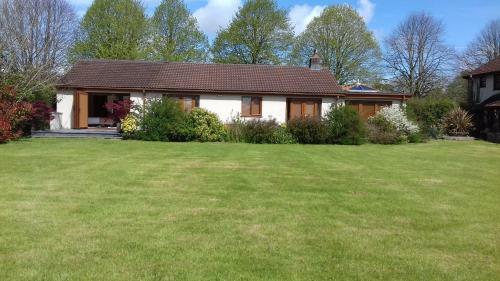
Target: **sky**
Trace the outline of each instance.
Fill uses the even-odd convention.
[[[452,47],[459,51],[465,49],[468,43],[473,40],[489,21],[493,19],[500,19],[500,0],[329,0],[288,0],[278,0],[279,6],[288,10],[289,17],[297,34],[304,30],[310,20],[319,15],[324,8],[330,5],[341,4],[348,4],[356,8],[378,40],[382,42],[400,22],[413,12],[426,12],[443,22],[445,29],[445,41]],[[213,39],[218,29],[227,26],[235,13],[244,0],[185,0],[188,7],[197,19],[201,29],[206,33],[209,39]],[[79,16],[83,16],[93,0],[68,0],[73,6]],[[161,0],[141,0],[150,16]]]

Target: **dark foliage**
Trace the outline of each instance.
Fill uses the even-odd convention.
[[[318,118],[294,118],[288,122],[287,126],[289,131],[298,143],[307,144],[323,144],[327,142],[328,136],[328,129],[325,122]]]
[[[406,111],[409,119],[416,121],[424,135],[435,138],[440,134],[439,128],[442,118],[450,111],[457,107],[456,102],[449,98],[428,97],[424,98],[415,98],[411,99],[407,102]]]
[[[366,128],[365,124],[361,119],[358,112],[355,110],[346,106],[337,106],[333,105],[327,115],[325,120],[328,131],[328,143],[351,145],[358,145],[364,143],[366,140]]]
[[[164,98],[160,100],[153,99],[147,102],[142,110],[139,125],[140,129],[132,138],[151,141],[188,141],[193,139],[193,130],[188,121],[187,114],[182,111],[177,101],[170,98]]]
[[[42,101],[37,101],[32,104],[31,111],[31,125],[32,129],[37,130],[43,130],[48,129],[50,125],[50,121],[54,118],[52,114],[54,110],[46,103]]]

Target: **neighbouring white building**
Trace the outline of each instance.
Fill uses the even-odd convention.
[[[373,114],[382,106],[400,104],[411,96],[394,93],[382,93],[375,91],[346,91],[339,86],[331,72],[322,69],[319,56],[315,53],[311,59],[309,67],[276,66],[266,65],[208,64],[113,60],[85,60],[77,62],[72,68],[57,84],[57,101],[56,117],[51,124],[51,129],[83,129],[91,127],[105,127],[114,125],[109,122],[108,113],[104,106],[106,102],[126,99],[130,99],[136,106],[144,104],[149,99],[167,96],[177,99],[187,112],[196,107],[204,108],[217,114],[222,121],[228,123],[235,118],[252,119],[258,118],[275,120],[282,123],[292,118],[309,116],[316,117],[324,115],[333,104],[348,104],[360,111],[364,119]]]

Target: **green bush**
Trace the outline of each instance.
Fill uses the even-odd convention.
[[[256,143],[261,144],[265,143],[272,144],[289,144],[296,143],[296,139],[291,135],[286,126],[280,125],[274,120],[249,120],[245,121],[238,117],[232,119],[231,124],[227,124],[228,140],[234,142]]]
[[[366,128],[365,124],[361,119],[357,111],[351,108],[344,106],[338,106],[332,105],[332,106],[326,117],[326,124],[328,132],[328,143],[358,145],[364,143],[366,139]]]
[[[278,123],[274,120],[262,120],[258,119],[256,120],[250,120],[244,122],[244,127],[243,134],[245,142],[252,143],[271,143],[272,137],[273,139],[274,132],[278,126]]]
[[[318,118],[296,118],[289,120],[287,125],[288,129],[292,136],[296,139],[298,143],[307,144],[322,144],[327,142],[328,136],[328,129],[325,122]]]
[[[270,143],[277,144],[292,144],[297,143],[297,142],[293,135],[289,132],[288,128],[284,125],[279,125],[281,126],[276,127],[271,138]]]
[[[437,138],[440,133],[440,126],[442,118],[450,111],[457,107],[456,102],[448,98],[436,97],[416,98],[416,97],[409,100],[406,105],[406,112],[409,118],[410,119],[416,121],[424,134],[430,137]]]
[[[164,98],[148,100],[145,104],[142,110],[139,125],[140,130],[136,132],[135,136],[132,138],[151,141],[187,141],[192,140],[194,134],[193,129],[188,121],[188,117],[186,113],[182,111],[177,101],[167,97]]]
[[[368,137],[370,142],[380,144],[397,144],[402,143],[406,141],[406,137],[400,133],[397,129],[395,125],[386,119],[381,115],[376,115],[368,119]]]
[[[192,127],[193,135],[192,137],[196,140],[203,142],[214,142],[221,141],[225,140],[226,136],[226,131],[224,126],[216,114],[201,108],[194,108],[188,115],[188,121],[190,126]]]

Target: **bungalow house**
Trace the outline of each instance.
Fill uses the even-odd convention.
[[[468,85],[469,95],[473,105],[472,108],[475,118],[475,124],[477,132],[483,137],[493,141],[500,142],[500,57],[497,58],[477,68],[463,78],[468,79]]]
[[[51,124],[51,129],[81,129],[92,127],[109,125],[106,110],[103,106],[106,102],[127,99],[140,106],[147,100],[167,96],[177,99],[184,110],[189,111],[196,107],[204,108],[217,114],[222,121],[228,123],[235,117],[246,119],[275,119],[282,124],[291,118],[308,116],[317,117],[325,115],[331,105],[349,103],[365,116],[372,114],[381,106],[392,105],[400,105],[408,96],[400,94],[390,94],[374,92],[346,92],[339,86],[331,73],[321,68],[319,55],[315,54],[310,60],[309,67],[276,66],[264,65],[208,64],[112,60],[84,60],[77,62],[67,74],[57,83],[57,102],[56,117]]]

